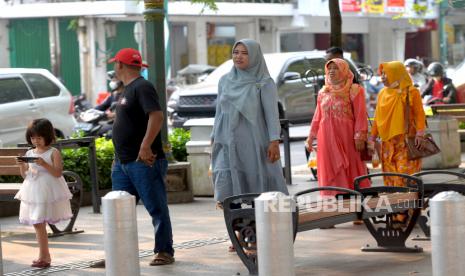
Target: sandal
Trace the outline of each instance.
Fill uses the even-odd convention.
[[[31,267],[40,268],[42,269],[47,268],[51,266],[51,262],[50,262],[39,260],[35,261],[33,261],[32,265],[31,263]]]
[[[234,246],[231,244],[230,246],[229,244],[228,251],[229,252],[235,252],[236,251]]]
[[[175,260],[174,257],[167,253],[163,252],[158,252],[157,254],[156,252],[154,259],[150,262],[150,266],[155,266],[168,265],[174,263]]]

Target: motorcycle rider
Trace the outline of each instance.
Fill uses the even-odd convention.
[[[123,84],[116,76],[115,72],[113,71],[108,71],[107,74],[109,81],[110,79],[109,85],[111,93],[103,102],[94,108],[101,111],[105,111],[106,115],[108,119],[112,119],[116,116],[114,110],[118,101],[120,96],[124,90],[124,88]]]
[[[406,60],[405,60],[404,64],[410,76],[411,77],[415,87],[417,87],[421,92],[421,89],[424,89],[427,82],[427,79],[423,71],[424,66],[422,62],[416,59],[410,58]]]
[[[102,124],[102,128],[98,132],[98,136],[106,136],[107,138],[111,138],[111,132],[113,124],[113,120],[115,117],[115,111],[116,105],[121,95],[124,90],[124,86],[122,82],[116,76],[115,71],[108,71],[107,74],[109,81],[110,79],[109,86],[111,90],[111,94],[100,104],[95,107],[96,110],[104,111],[108,121]]]
[[[431,98],[427,100],[426,104],[438,104],[445,103],[447,104],[456,102],[456,90],[453,84],[451,79],[446,77],[444,73],[444,68],[442,64],[438,62],[434,62],[429,65],[427,69],[427,73],[431,78],[422,90],[421,96],[424,98],[429,95]]]

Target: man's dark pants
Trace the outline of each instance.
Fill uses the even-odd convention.
[[[167,202],[167,199],[164,180],[167,173],[167,169],[168,165],[167,160],[163,159],[156,160],[151,167],[139,161],[135,161],[122,164],[119,160],[115,159],[112,169],[112,190],[120,190],[128,192],[136,197],[136,202],[142,199],[144,206],[152,217],[152,221],[155,231],[155,244],[154,253],[163,252],[174,255],[172,235],[172,230]]]

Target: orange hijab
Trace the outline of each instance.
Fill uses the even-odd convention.
[[[396,61],[392,61],[380,64],[379,69],[380,75],[382,71],[386,76],[390,87],[384,87],[380,92],[378,96],[377,105],[375,113],[375,122],[376,122],[379,134],[382,140],[387,141],[397,135],[405,133],[404,124],[404,107],[406,100],[406,91],[414,85],[403,63]],[[413,103],[410,100],[410,105]]]
[[[343,93],[347,94],[350,89],[352,84],[353,84],[353,80],[354,76],[349,67],[348,63],[342,59],[336,58],[332,59],[325,64],[325,87],[324,91],[334,93]],[[329,70],[328,68],[330,63],[334,63],[338,67],[339,71],[338,76],[336,76],[336,80],[345,80],[345,82],[341,82],[340,84],[336,85],[332,82],[329,76]]]

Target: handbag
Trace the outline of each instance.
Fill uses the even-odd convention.
[[[410,117],[409,96],[409,87],[407,87],[406,106],[405,110],[407,114],[404,116],[405,134],[405,143],[407,148],[408,160],[414,160],[430,156],[439,153],[440,149],[434,141],[431,134],[427,133],[424,137],[421,149],[417,148],[415,145],[415,137],[409,137],[410,122],[409,117]]]

